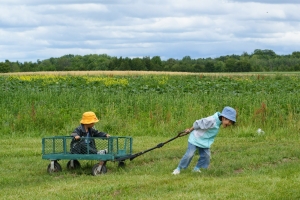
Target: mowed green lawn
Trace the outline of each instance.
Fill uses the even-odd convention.
[[[261,74],[243,76],[239,75],[209,76],[204,75],[178,76],[161,75],[141,76],[136,74],[132,77],[128,76],[97,75],[92,77],[79,75],[53,76],[38,75],[34,76],[1,76],[1,102],[0,106],[2,126],[0,170],[0,199],[111,199],[228,199],[300,199],[300,93],[300,74],[265,76]],[[238,111],[238,123],[233,127],[221,129],[211,149],[212,155],[210,168],[199,173],[191,173],[198,158],[196,154],[188,169],[175,176],[171,174],[178,164],[186,149],[188,136],[180,137],[160,148],[155,149],[140,156],[131,161],[127,159],[125,167],[119,168],[117,162],[107,161],[107,174],[92,177],[91,170],[97,161],[80,160],[81,169],[70,171],[66,167],[68,160],[59,160],[63,172],[48,174],[46,169],[51,161],[42,159],[42,138],[47,136],[68,135],[78,125],[82,112],[89,110],[95,111],[100,121],[95,128],[108,132],[112,135],[129,136],[133,137],[133,153],[138,153],[176,136],[179,131],[191,126],[195,120],[221,110],[225,105],[234,106]],[[257,133],[257,128],[263,128],[264,134]]]
[[[177,176],[170,174],[177,165],[186,148],[187,137],[181,137],[162,147],[144,154],[131,161],[127,160],[124,168],[119,168],[117,162],[107,162],[108,173],[98,176],[91,176],[92,166],[98,161],[90,161],[80,160],[82,168],[74,171],[69,171],[66,167],[67,160],[61,160],[62,172],[51,174],[47,173],[48,160],[42,160],[41,153],[41,139],[34,138],[2,139],[1,158],[1,186],[0,195],[2,199],[96,199],[100,198],[105,199],[296,199],[300,199],[299,146],[299,140],[291,140],[277,141],[265,136],[256,136],[249,138],[226,138],[226,132],[221,130],[220,134],[212,148],[212,158],[210,168],[199,173],[192,173],[192,168],[195,164],[198,154],[194,158],[189,168]],[[162,137],[134,137],[133,150],[136,153],[153,147],[170,138]]]

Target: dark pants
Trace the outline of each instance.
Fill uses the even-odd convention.
[[[84,141],[86,140],[82,140],[78,141],[72,141],[71,144],[71,153],[74,154],[97,154],[97,149],[94,140]]]

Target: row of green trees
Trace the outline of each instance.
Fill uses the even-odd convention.
[[[170,58],[167,60],[162,60],[160,56],[137,58],[132,58],[114,57],[104,54],[92,54],[83,56],[70,54],[57,58],[51,58],[35,62],[11,62],[7,60],[4,62],[0,62],[0,72],[4,73],[11,72],[53,71],[62,71],[111,70],[119,70],[123,71],[127,70],[148,71],[170,71],[193,72],[253,72],[276,71],[300,71],[300,51],[296,51],[288,55],[278,55],[272,50],[265,49],[267,50],[256,49],[253,53],[249,54],[245,52],[240,55],[232,55],[222,56],[215,58],[203,58],[193,59],[189,56],[186,56],[181,59],[176,59]]]

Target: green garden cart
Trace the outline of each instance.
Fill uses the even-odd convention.
[[[94,176],[107,173],[106,162],[109,161],[117,161],[120,167],[125,165],[123,157],[127,157],[132,154],[132,137],[121,136],[121,137],[112,136],[108,138],[96,137],[82,138],[74,144],[73,142],[74,138],[70,136],[54,136],[52,137],[48,137],[42,138],[42,159],[50,160],[47,170],[49,174],[50,173],[62,171],[62,168],[58,161],[61,160],[69,160],[67,164],[67,169],[75,169],[81,167],[79,160],[95,160],[100,161],[92,167],[92,173]]]

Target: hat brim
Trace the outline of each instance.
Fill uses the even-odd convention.
[[[90,124],[94,123],[99,122],[99,120],[87,121],[89,120],[81,120],[80,123],[83,124]]]
[[[229,116],[222,114],[219,116],[225,117],[225,118],[230,120],[231,121],[235,123],[236,121]]]

